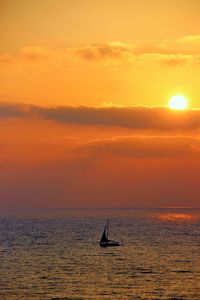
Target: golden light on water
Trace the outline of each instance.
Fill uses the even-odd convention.
[[[192,214],[186,213],[163,213],[158,215],[158,219],[162,220],[163,221],[192,221],[196,219],[196,216]]]
[[[174,110],[184,110],[188,108],[188,101],[185,96],[181,95],[175,95],[171,97],[169,103],[169,107]]]

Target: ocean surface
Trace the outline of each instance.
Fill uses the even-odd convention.
[[[144,299],[148,300],[163,299],[169,300],[176,299],[200,300],[200,210],[183,209],[59,209],[48,209],[50,210],[18,211],[9,214],[1,213],[0,220],[0,299],[27,299],[73,300],[88,299]],[[110,221],[110,238],[121,242],[121,247],[99,248],[99,241],[105,224],[108,217]]]

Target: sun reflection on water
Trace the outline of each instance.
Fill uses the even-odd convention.
[[[158,219],[164,221],[170,221],[174,222],[177,221],[181,222],[188,221],[193,221],[197,219],[197,216],[193,215],[195,214],[187,213],[179,213],[175,212],[177,213],[169,212],[171,213],[161,213],[158,215]]]

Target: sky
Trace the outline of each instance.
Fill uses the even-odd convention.
[[[200,21],[199,16],[200,2],[196,0],[68,0],[0,0],[0,153],[0,208],[9,207],[174,207],[199,207],[200,188],[198,179],[200,175],[200,91],[199,87],[200,65]],[[175,95],[184,95],[188,101],[188,109],[181,111],[169,109],[169,98]]]

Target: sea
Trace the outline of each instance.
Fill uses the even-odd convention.
[[[113,299],[154,300],[158,299],[173,300],[193,299],[200,300],[200,209],[164,208],[162,209],[51,209],[17,210],[11,213],[1,213],[0,218],[0,300],[11,300],[32,299],[52,300]],[[109,238],[120,243],[119,247],[100,248],[99,243],[107,219],[109,219]]]

